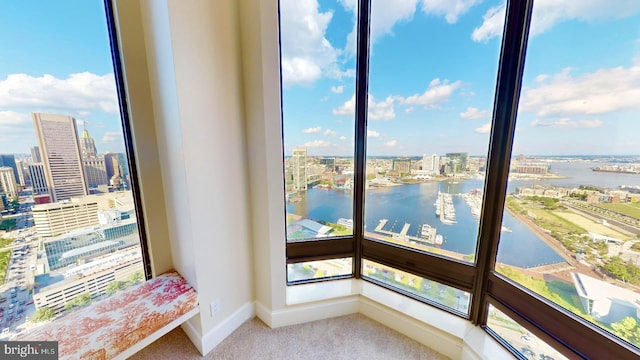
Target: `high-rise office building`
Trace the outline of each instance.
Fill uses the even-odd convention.
[[[28,173],[25,173],[26,164],[26,160],[16,160],[16,162],[18,178],[16,178],[17,182],[22,186],[26,186],[27,185]]]
[[[45,172],[44,168],[44,164],[40,163],[28,164],[28,169],[34,194],[44,194],[50,192],[47,185]]]
[[[4,154],[5,155],[0,155],[0,167],[8,167],[12,168],[13,173],[16,180],[19,178],[15,157],[14,155],[10,155]]]
[[[119,154],[113,153],[104,154],[106,174],[107,175],[108,183],[110,186],[118,190],[122,190],[125,188],[124,181],[124,171],[121,163]]]
[[[293,150],[293,154],[291,163],[292,169],[293,182],[294,190],[299,191],[303,190],[307,190],[307,148],[297,148]]]
[[[425,171],[430,174],[436,175],[440,173],[440,157],[436,154],[428,155],[424,154],[426,155],[423,155],[423,160],[422,170]]]
[[[2,166],[0,169],[0,190],[7,195],[6,196],[10,198],[14,198],[18,197],[18,188],[15,177],[14,178],[14,173],[12,168],[7,166]]]
[[[448,175],[461,174],[467,171],[467,167],[468,157],[468,153],[464,152],[459,153],[446,153],[447,161],[445,165],[445,173]]]
[[[31,147],[30,152],[31,152],[32,162],[37,163],[41,163],[42,161],[42,159],[39,146],[33,146],[35,147]]]
[[[53,114],[33,113],[32,115],[43,162],[50,195],[53,202],[68,199],[74,196],[83,196],[88,194],[85,177],[83,169],[75,119],[69,116]]]
[[[392,163],[392,167],[393,171],[400,173],[405,174],[411,173],[411,159],[409,158],[396,158],[398,159],[393,159]]]
[[[109,183],[107,178],[107,174],[105,164],[105,160],[103,156],[99,156],[95,157],[83,158],[83,164],[85,172],[88,188],[96,188],[102,185],[108,185]]]
[[[90,135],[87,129],[84,129],[80,141],[81,152],[83,159],[92,158],[97,156],[97,151],[94,139]]]

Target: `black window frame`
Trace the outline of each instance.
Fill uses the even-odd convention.
[[[152,270],[150,252],[147,237],[145,220],[142,209],[142,201],[140,187],[138,180],[138,170],[135,155],[135,150],[127,100],[124,74],[117,34],[116,21],[115,17],[113,0],[103,0],[107,27],[116,88],[119,106],[119,110],[128,165],[131,188],[134,201],[141,249],[141,253],[145,280],[152,279]]]
[[[371,0],[358,0],[356,83],[353,211],[353,235],[320,240],[286,242],[286,263],[291,264],[309,261],[353,257],[353,272],[351,277],[373,283],[468,319],[475,325],[479,326],[517,356],[522,357],[513,347],[487,326],[488,311],[490,304],[507,315],[569,358],[627,359],[640,357],[640,349],[582,319],[501,275],[494,270],[499,242],[516,120],[534,0],[507,0],[494,101],[483,199],[476,252],[476,264],[470,264],[438,255],[368,238],[364,235],[364,185],[365,181],[369,52],[369,29]],[[363,260],[369,260],[468,292],[472,295],[469,316],[390,286],[363,276],[361,272]],[[333,277],[287,282],[288,285],[333,280]]]

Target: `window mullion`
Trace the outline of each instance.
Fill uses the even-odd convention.
[[[355,138],[353,204],[355,251],[353,265],[353,273],[356,279],[361,277],[362,261],[362,241],[364,234],[364,197],[366,169],[366,139],[367,129],[369,54],[369,44],[370,0],[358,0],[357,45],[356,82],[355,99]]]
[[[483,205],[483,213],[480,222],[477,254],[477,277],[473,291],[471,310],[471,319],[476,324],[485,324],[487,316],[488,299],[486,295],[489,274],[494,270],[502,220],[502,212],[504,205],[515,126],[517,110],[522,80],[528,34],[533,4],[533,0],[511,0],[507,2],[507,7],[494,104],[492,125],[486,171]]]

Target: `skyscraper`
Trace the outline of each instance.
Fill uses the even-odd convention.
[[[31,147],[30,151],[31,151],[32,162],[37,163],[41,163],[42,161],[40,150],[41,149],[37,146],[33,146],[35,147]]]
[[[94,139],[90,135],[87,129],[84,129],[80,140],[80,145],[82,157],[82,162],[86,181],[88,188],[96,188],[102,185],[108,185],[108,181],[104,156],[99,156],[98,157]]]
[[[30,176],[34,194],[44,194],[50,192],[47,185],[45,172],[44,168],[44,164],[40,163],[28,164],[29,176]]]
[[[15,159],[15,155],[8,155],[4,154],[6,155],[0,155],[0,167],[8,167],[12,168],[13,173],[16,180],[20,177],[19,176]]]
[[[107,153],[104,154],[106,173],[109,185],[119,190],[124,189],[124,183],[123,170],[119,155],[115,153]]]
[[[88,194],[87,186],[83,169],[75,119],[70,116],[52,114],[32,113],[37,138],[43,160],[47,182],[52,202],[68,199],[74,196],[83,196]]]
[[[424,154],[426,155],[423,155],[423,170],[433,175],[438,175],[440,172],[440,157],[436,154],[428,155]]]
[[[94,140],[90,135],[87,129],[84,129],[80,140],[81,152],[83,159],[92,158],[97,156],[97,152]]]
[[[297,148],[293,150],[292,165],[293,185],[295,191],[307,190],[307,168],[306,164],[307,150],[306,148]]]
[[[2,166],[0,169],[0,191],[6,194],[8,198],[14,198],[18,197],[18,189],[12,168],[7,166]]]

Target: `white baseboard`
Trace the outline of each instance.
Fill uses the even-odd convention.
[[[205,334],[200,336],[199,332],[187,321],[182,327],[186,334],[198,349],[203,356],[210,352],[212,350],[227,337],[248,320],[252,319],[255,315],[255,308],[253,302],[249,302],[241,307]]]
[[[353,314],[358,312],[359,304],[359,295],[321,301],[298,305],[289,306],[285,309],[271,311],[261,304],[256,302],[256,315],[271,328],[275,328],[304,323],[312,321]]]
[[[462,355],[462,350],[464,345],[462,339],[447,333],[439,329],[413,318],[393,309],[361,296],[359,312],[369,318],[405,335],[430,348],[452,359],[460,359]]]

